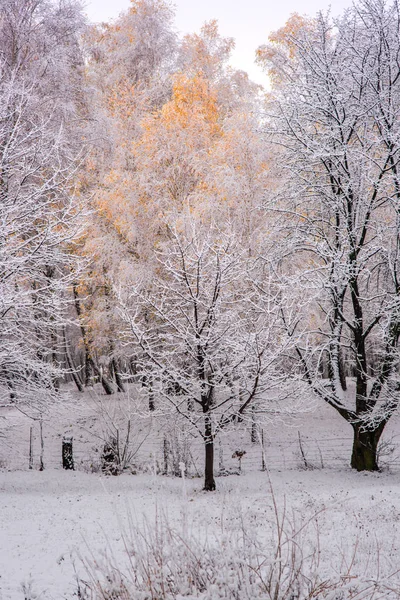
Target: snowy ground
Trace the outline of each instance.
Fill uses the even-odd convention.
[[[127,419],[131,420],[131,446],[135,455],[133,460],[139,471],[164,471],[164,447],[165,435],[171,445],[179,438],[181,446],[185,441],[175,428],[176,414],[163,419],[143,417],[137,390],[133,385],[128,393],[105,396],[97,384],[92,392],[79,394],[72,388],[65,388],[60,394],[60,402],[46,411],[43,422],[44,444],[44,463],[46,469],[61,469],[61,441],[64,435],[73,436],[75,465],[78,470],[89,470],[99,464],[99,457],[106,438],[118,427],[123,440]],[[250,442],[251,416],[232,431],[224,432],[217,437],[215,450],[217,471],[221,468],[231,470],[238,467],[238,461],[231,457],[238,448],[247,452],[242,462],[245,472],[261,470],[263,453],[268,469],[296,469],[304,467],[329,468],[345,468],[349,463],[352,441],[352,428],[331,407],[309,400],[303,404],[310,412],[284,416],[280,419],[273,417],[270,422],[263,425],[263,449],[259,435],[255,444]],[[24,414],[12,406],[0,407],[0,468],[11,470],[27,470],[29,462],[29,439],[31,426],[33,433],[33,468],[38,469],[40,450],[39,422],[26,416],[30,413],[29,406]],[[384,455],[380,459],[381,466],[400,471],[400,413],[392,418],[383,435]],[[188,452],[185,458],[188,469],[193,476],[202,472],[204,456],[202,439],[187,435],[186,439]]]
[[[243,459],[243,474],[217,478],[217,492],[203,493],[201,478],[183,480],[156,474],[162,469],[165,430],[152,419],[135,419],[135,405],[129,414],[133,421],[133,444],[140,448],[135,456],[138,474],[107,477],[82,471],[98,460],[108,423],[122,407],[126,414],[130,400],[119,395],[110,398],[72,393],[47,415],[44,425],[46,471],[38,472],[39,443],[38,425],[12,407],[0,407],[2,437],[0,443],[0,600],[74,600],[76,589],[74,575],[75,569],[85,578],[81,558],[98,556],[110,546],[121,566],[125,562],[124,540],[131,521],[141,524],[145,516],[151,524],[157,512],[167,512],[172,525],[180,526],[183,514],[200,537],[210,530],[220,531],[224,522],[234,529],[244,515],[249,526],[255,526],[262,535],[274,518],[270,480],[279,511],[286,505],[291,519],[298,523],[312,518],[315,542],[319,535],[320,571],[328,576],[343,574],[351,564],[352,577],[375,577],[378,566],[381,578],[397,571],[400,560],[400,465],[399,459],[400,417],[394,417],[384,434],[385,471],[378,474],[359,474],[348,468],[351,445],[351,428],[331,408],[323,406],[314,412],[276,423],[264,431],[264,456],[268,472],[260,472],[263,452],[260,443],[251,443],[249,423],[244,423],[237,429],[222,437],[216,448],[216,470],[237,468],[237,461],[232,459],[232,453],[239,447],[247,451]],[[64,434],[73,435],[75,461],[79,471],[69,472],[61,470],[61,439]],[[190,439],[190,470],[193,475],[201,471],[204,450],[200,441]],[[34,425],[34,470],[28,471],[29,429]],[[309,466],[315,469],[306,470],[299,446],[299,438]]]
[[[38,598],[46,600],[74,599],[74,561],[77,571],[82,571],[79,556],[99,555],[106,547],[112,547],[114,554],[124,560],[122,535],[128,528],[128,515],[139,523],[145,514],[151,522],[157,510],[166,509],[172,522],[179,522],[184,507],[188,511],[189,521],[201,530],[206,526],[217,527],[223,515],[225,519],[238,519],[239,509],[262,528],[272,514],[271,492],[267,472],[219,478],[217,492],[212,494],[201,491],[201,481],[196,479],[186,481],[186,501],[182,480],[150,475],[124,475],[117,478],[75,472],[47,471],[43,472],[0,472],[0,490],[1,496],[0,529],[1,533],[0,556],[1,573],[0,586],[2,600],[24,599],[21,584],[31,585]],[[364,570],[371,552],[379,548],[381,570],[396,568],[400,560],[400,478],[391,474],[358,474],[349,469],[342,471],[323,470],[274,472],[270,474],[275,497],[280,508],[285,504],[294,510],[296,520],[319,513],[317,518],[322,555],[321,569],[340,569],[346,560],[350,562],[354,545],[357,540],[357,559]],[[376,566],[376,559],[368,567],[371,578]]]

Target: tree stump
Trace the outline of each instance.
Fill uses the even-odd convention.
[[[62,440],[62,463],[63,469],[68,470],[74,470],[73,449],[73,436],[64,436]]]

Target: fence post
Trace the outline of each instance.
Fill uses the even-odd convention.
[[[261,447],[262,461],[261,470],[264,471],[266,470],[265,458],[264,443],[264,431],[262,428],[261,433]]]
[[[44,470],[44,446],[43,427],[43,421],[44,420],[40,419],[40,448],[41,446],[40,455],[40,459],[39,470],[42,471]]]
[[[64,436],[62,440],[62,463],[63,469],[68,470],[74,470],[73,449],[73,436]]]
[[[255,410],[255,406],[253,404],[252,409],[252,413],[251,432],[251,441],[252,443],[256,443],[257,441],[257,427]]]
[[[33,426],[30,426],[29,448],[29,469],[32,470],[33,468]]]
[[[168,473],[168,462],[169,446],[168,441],[166,436],[164,436],[163,444],[163,448],[164,468],[164,475],[167,475]]]
[[[224,465],[223,452],[223,448],[221,438],[219,438],[219,472],[220,474],[224,472]]]

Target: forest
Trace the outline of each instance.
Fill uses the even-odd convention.
[[[132,0],[116,20],[91,24],[79,0],[0,0],[0,491],[2,498],[5,565],[0,547],[0,598],[108,600],[219,600],[386,600],[400,598],[397,541],[400,505],[390,495],[398,477],[384,467],[384,458],[395,453],[396,415],[400,402],[400,12],[399,0],[359,0],[337,17],[325,10],[312,17],[294,13],[255,50],[255,61],[268,77],[267,90],[230,64],[235,39],[223,36],[212,14],[198,32],[178,35],[173,4],[166,0]],[[131,515],[125,524],[130,534],[119,534],[124,497],[146,516],[138,526]],[[5,577],[20,578],[21,565],[46,591],[36,593],[35,580],[24,580],[17,594]],[[293,430],[301,471],[288,467],[286,450]],[[309,456],[310,443],[298,422],[318,432],[316,459]],[[51,437],[59,452],[54,472],[45,451]],[[56,591],[46,579],[48,570],[65,568]],[[108,540],[109,552],[96,556],[100,528]],[[65,541],[70,535],[80,547],[74,559]],[[325,452],[324,439],[335,445],[333,458]],[[274,470],[271,457],[274,451],[283,464]],[[333,461],[346,452],[345,463],[332,468]],[[258,447],[257,466],[247,468]],[[112,555],[114,542],[125,548]]]
[[[317,398],[316,411],[325,402],[349,424],[355,432],[350,466],[359,471],[378,471],[377,449],[383,430],[399,404],[400,266],[400,179],[400,21],[398,4],[374,0],[361,0],[335,20],[322,13],[312,18],[295,14],[256,51],[256,59],[272,82],[268,91],[228,64],[235,40],[220,36],[217,21],[207,21],[198,33],[177,37],[172,6],[162,0],[132,0],[129,9],[113,22],[94,25],[87,22],[77,2],[2,0],[0,19],[0,145],[0,398],[3,405],[12,404],[40,420],[68,380],[81,392],[99,382],[108,396],[138,384],[148,397],[142,412],[177,420],[203,439],[205,448],[205,490],[214,490],[214,441],[220,432],[255,414],[258,424],[268,423],[280,414],[306,410],[311,398]]]

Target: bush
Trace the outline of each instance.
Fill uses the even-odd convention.
[[[158,514],[154,522],[131,528],[129,537],[124,539],[126,566],[107,553],[100,559],[83,560],[87,576],[79,581],[79,597],[83,600],[186,600],[197,598],[203,600],[371,600],[375,598],[399,598],[399,590],[392,580],[387,588],[372,579],[369,565],[367,578],[355,570],[357,541],[352,552],[351,560],[329,571],[335,575],[323,576],[324,569],[320,562],[319,532],[316,519],[310,518],[296,525],[293,519],[289,519],[284,508],[279,512],[273,500],[275,516],[272,522],[261,523],[244,516],[238,510],[236,520],[238,527],[222,522],[219,526],[189,530],[186,507],[183,512],[180,527],[173,527],[166,516]]]

